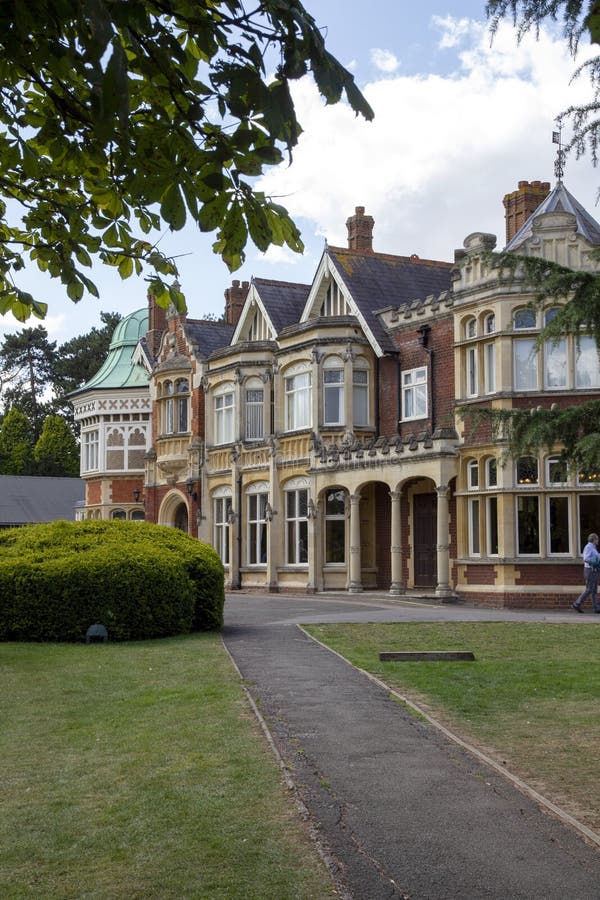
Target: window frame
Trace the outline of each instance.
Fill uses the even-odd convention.
[[[347,561],[346,544],[347,533],[346,524],[347,515],[346,510],[348,493],[346,489],[341,487],[333,486],[325,490],[324,497],[324,529],[323,533],[324,541],[324,564],[328,567],[344,567]],[[342,559],[328,559],[330,549],[336,541],[330,540],[330,536],[334,528],[337,532],[337,527],[341,521],[343,524],[342,535]],[[329,495],[341,494],[342,498],[343,508],[341,512],[328,512]]]
[[[269,501],[269,487],[267,483],[262,483],[250,486],[246,492],[246,564],[250,567],[264,567],[267,562],[267,529],[266,508]],[[254,504],[255,509],[251,510]]]
[[[235,440],[235,393],[234,384],[227,382],[218,387],[213,394],[213,414],[214,444],[218,446],[230,444]]]
[[[427,366],[421,366],[411,369],[401,371],[401,378],[402,402],[402,421],[414,421],[428,418],[429,402],[428,391],[428,371]],[[416,413],[407,415],[406,411],[407,405],[407,398],[410,398]],[[424,412],[418,411],[419,401],[424,401]],[[420,373],[424,373],[424,377],[420,380],[415,380]],[[407,381],[407,377],[411,380]]]
[[[310,499],[310,495],[308,486],[293,484],[284,488],[285,518],[285,565],[308,567],[308,506]],[[301,515],[302,506],[301,495],[305,497],[304,505],[306,509],[306,514]],[[293,497],[293,509],[290,511],[290,501]],[[306,551],[303,553],[302,543]]]
[[[312,374],[308,364],[301,364],[285,371],[283,376],[284,390],[284,431],[289,432],[311,429],[312,425]],[[306,417],[300,417],[299,412],[306,412]],[[299,383],[300,379],[306,379],[304,384]]]

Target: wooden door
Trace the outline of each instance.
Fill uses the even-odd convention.
[[[437,494],[417,494],[413,495],[414,573],[414,587],[434,587],[437,583],[437,554],[436,550],[437,540]]]

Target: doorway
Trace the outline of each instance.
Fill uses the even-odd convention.
[[[414,587],[435,587],[437,583],[437,494],[431,493],[427,494],[413,494],[414,567]]]

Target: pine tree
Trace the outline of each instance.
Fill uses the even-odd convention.
[[[35,445],[34,452],[34,457],[36,464],[36,474],[43,476],[56,476],[77,477],[79,473],[79,447],[67,422],[63,417],[56,415],[46,417],[40,437]]]
[[[33,434],[30,422],[26,415],[16,408],[11,408],[5,416],[0,427],[0,474],[7,475],[30,475],[34,473],[34,466],[33,451],[34,447]]]

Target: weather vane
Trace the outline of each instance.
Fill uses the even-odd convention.
[[[554,166],[554,172],[558,183],[562,184],[565,162],[565,151],[562,145],[562,124],[558,124],[558,131],[552,131],[552,142],[558,145],[557,155]]]

